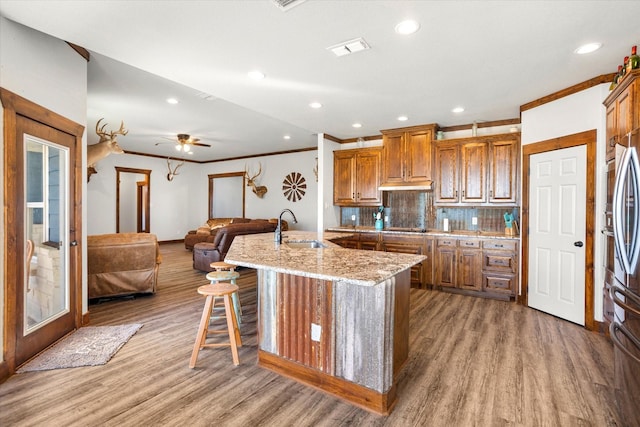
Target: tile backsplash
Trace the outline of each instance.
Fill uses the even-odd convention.
[[[519,224],[519,207],[436,207],[433,203],[433,192],[415,191],[385,192],[384,214],[387,219],[385,223],[385,228],[393,227],[427,229],[443,229],[443,219],[448,218],[450,230],[494,231],[499,232],[504,231],[504,220],[503,215],[507,212],[512,214]],[[341,207],[341,226],[375,226],[375,215],[378,211],[378,207]],[[477,218],[477,224],[473,224],[473,217]]]

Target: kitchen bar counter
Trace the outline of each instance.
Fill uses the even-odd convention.
[[[328,247],[324,249],[302,248],[291,248],[286,243],[275,245],[273,233],[265,233],[240,236],[236,236],[225,258],[225,262],[257,269],[269,269],[277,272],[325,280],[337,280],[365,286],[373,286],[422,261],[426,258],[420,255],[400,254],[381,252],[362,251],[343,248],[329,240],[345,237],[345,233],[329,232],[323,234],[321,241]],[[284,234],[283,241],[310,240],[318,239],[317,233],[289,231]]]
[[[239,236],[235,238],[225,259],[228,263],[258,269],[258,365],[331,394],[352,404],[382,415],[388,415],[396,404],[398,376],[408,357],[410,268],[426,258],[421,255],[402,254],[345,249],[329,241],[334,238],[344,237],[346,233],[324,233],[320,239],[326,248],[304,248],[288,246],[286,241],[317,240],[317,233],[288,231],[279,245],[275,243],[273,233]]]

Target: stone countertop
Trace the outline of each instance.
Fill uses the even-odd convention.
[[[428,230],[414,229],[389,228],[381,230],[378,230],[373,227],[360,226],[352,227],[331,227],[326,230],[333,232],[340,232],[344,238],[345,233],[380,233],[394,235],[423,236],[450,237],[468,237],[483,238],[498,239],[521,240],[519,235],[513,236],[498,232],[462,230],[458,230],[451,232],[445,232],[441,230],[437,230],[426,229]]]
[[[424,260],[426,256],[341,248],[329,240],[344,237],[345,233],[325,232],[320,239],[316,232],[288,231],[283,234],[283,244],[277,245],[274,241],[274,233],[266,233],[236,236],[225,258],[228,263],[252,268],[261,269],[325,280],[347,282],[365,286],[373,286]],[[302,248],[289,247],[285,242],[289,240],[319,240],[328,247],[322,249]]]

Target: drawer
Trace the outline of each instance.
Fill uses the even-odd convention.
[[[516,279],[515,275],[505,275],[487,274],[483,274],[483,288],[484,292],[505,294],[514,295],[516,294]]]
[[[480,240],[474,239],[460,239],[458,242],[458,246],[461,248],[480,248]]]
[[[516,254],[512,252],[488,251],[483,251],[483,271],[496,271],[508,273],[515,273],[517,270]]]
[[[482,245],[484,249],[499,250],[516,251],[517,242],[512,240],[495,239],[493,240],[483,240]]]
[[[439,247],[443,246],[448,247],[456,247],[457,245],[457,241],[456,239],[448,238],[438,238],[437,241],[437,246]]]

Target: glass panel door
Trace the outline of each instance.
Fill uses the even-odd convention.
[[[24,214],[26,253],[24,281],[23,336],[30,334],[70,311],[69,284],[69,243],[65,239],[69,234],[68,185],[69,148],[25,134],[24,138],[25,204]]]

